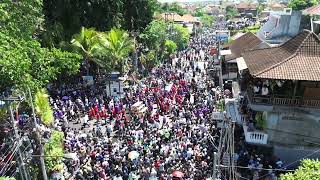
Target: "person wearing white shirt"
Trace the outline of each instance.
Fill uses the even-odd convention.
[[[265,96],[265,95],[269,95],[269,91],[267,86],[266,85],[262,87],[262,91],[261,94]]]
[[[261,88],[257,85],[255,85],[254,88],[254,93],[259,93],[260,89]]]

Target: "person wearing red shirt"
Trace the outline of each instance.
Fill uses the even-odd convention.
[[[94,108],[91,108],[89,111],[89,118],[90,120],[96,117],[96,114]]]
[[[95,114],[98,114],[99,112],[99,110],[98,105],[95,105],[94,108]]]
[[[161,161],[159,160],[157,160],[154,165],[156,169],[159,169],[161,165]]]

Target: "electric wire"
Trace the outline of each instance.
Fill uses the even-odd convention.
[[[9,146],[3,154],[2,157],[5,157],[2,159],[6,159],[10,152],[11,146],[12,146],[12,149],[16,149],[15,148],[17,142],[16,141],[12,144],[14,145],[10,145]],[[0,173],[2,171],[1,169]]]
[[[7,167],[5,172],[2,174],[4,175],[10,170],[13,165],[12,163],[11,163],[14,158],[15,159],[17,155],[17,152],[18,148],[20,148],[22,145],[21,139],[19,142],[20,144],[18,145],[20,146],[16,148],[16,149],[11,159],[11,160],[9,163],[8,161],[9,164],[10,162],[10,165],[10,167]],[[23,155],[26,151],[31,145],[31,143],[27,143],[29,144],[23,149],[21,154]],[[25,159],[26,160],[28,159],[26,158],[22,160],[24,161],[20,163],[24,163]]]
[[[267,170],[271,171],[269,170],[275,171],[279,171],[292,172],[296,170],[279,169],[267,168],[250,167],[242,166],[234,166],[234,167],[242,169],[248,169],[263,170]],[[231,167],[232,166],[220,165],[219,164],[220,167],[227,168]]]
[[[295,161],[293,161],[293,162],[289,164],[284,166],[283,168],[289,167],[290,166],[308,157],[318,152],[320,152],[320,149],[317,150],[311,153],[304,156],[305,157],[300,158]],[[267,176],[271,174],[272,173],[268,173],[268,174],[258,177],[257,179],[260,179]],[[292,171],[294,171],[293,169]]]
[[[8,159],[5,163],[5,164],[1,170],[2,171],[0,171],[2,175],[6,173],[4,173],[2,172],[6,170],[8,165],[10,164],[8,163],[11,163],[15,156],[17,151],[20,144],[17,144],[15,148],[14,149],[11,154],[12,158]]]

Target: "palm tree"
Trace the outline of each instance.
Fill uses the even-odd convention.
[[[99,32],[92,28],[88,28],[82,27],[80,33],[74,35],[71,44],[75,52],[76,52],[82,55],[84,59],[84,65],[87,71],[87,76],[89,73],[90,63],[94,63],[100,66],[99,64],[100,62],[99,57],[102,55],[105,44],[105,38],[103,38],[103,33]]]
[[[121,29],[113,28],[106,35],[106,52],[108,57],[109,57],[112,64],[113,65],[121,71],[123,74],[129,64],[128,63],[128,57],[127,59],[128,54],[134,50],[134,42],[133,40],[126,31]]]

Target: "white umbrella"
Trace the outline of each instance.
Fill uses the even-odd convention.
[[[77,153],[66,153],[64,156],[64,158],[69,159],[78,159]]]
[[[132,160],[138,158],[139,157],[139,153],[136,151],[132,151],[128,154],[128,158]]]

